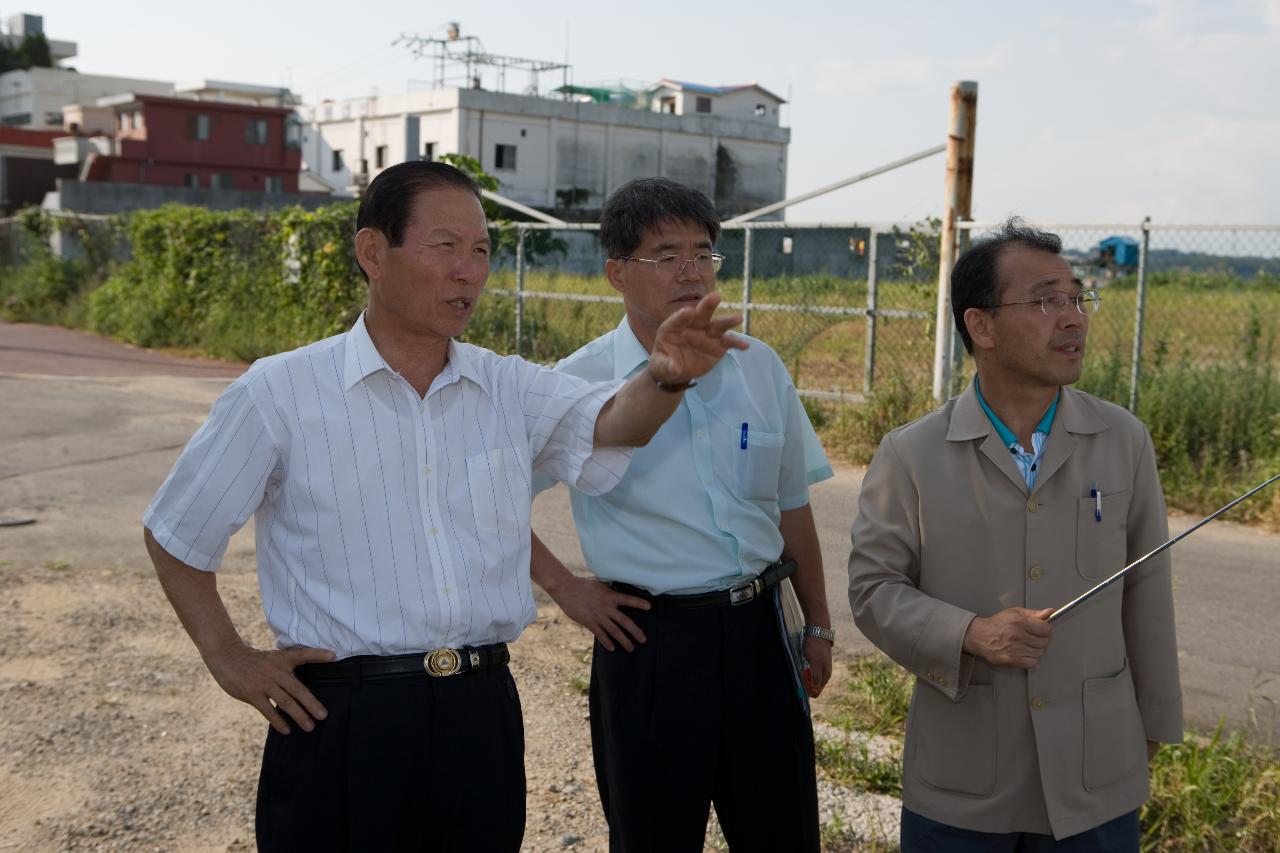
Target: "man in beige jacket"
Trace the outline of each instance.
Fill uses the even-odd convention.
[[[1080,377],[1090,316],[1100,299],[1075,278],[1056,238],[1012,221],[964,254],[950,279],[956,326],[978,369],[968,389],[935,412],[885,435],[864,479],[852,533],[849,594],[855,620],[867,637],[917,677],[904,746],[902,850],[1138,850],[1138,809],[1148,796],[1148,762],[1160,743],[1181,741],[1182,719],[1169,556],[1166,552],[1051,626],[1046,620],[1051,611],[1167,539],[1167,517],[1150,435],[1126,410],[1068,387]]]

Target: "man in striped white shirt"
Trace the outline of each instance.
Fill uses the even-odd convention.
[[[626,382],[591,383],[453,340],[463,332],[488,277],[490,241],[477,187],[466,175],[445,164],[414,161],[388,168],[370,184],[357,214],[356,256],[369,284],[369,306],[349,332],[257,362],[221,396],[145,512],[146,542],[163,588],[214,677],[228,694],[257,708],[270,723],[258,791],[257,838],[261,850],[301,847],[378,849],[517,850],[524,831],[523,723],[506,647],[536,615],[529,581],[531,477],[537,470],[594,495],[610,490],[626,471],[632,447],[644,444],[677,407],[685,387],[744,341],[726,332],[739,318],[714,319],[715,294],[671,318],[657,334],[647,371]],[[252,649],[240,638],[218,594],[215,575],[230,536],[255,515],[258,571],[265,615],[278,640],[275,650]]]

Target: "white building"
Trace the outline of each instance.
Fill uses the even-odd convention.
[[[638,107],[493,92],[479,89],[444,88],[401,95],[331,101],[298,109],[305,126],[302,146],[304,170],[330,186],[357,188],[384,168],[409,159],[434,159],[445,153],[463,153],[479,160],[483,169],[499,179],[503,196],[572,219],[594,218],[610,193],[629,180],[660,175],[699,188],[714,200],[719,211],[728,217],[784,198],[789,129],[779,126],[778,107],[783,100],[757,86],[714,88],[664,81],[651,90],[657,95]],[[673,98],[670,109],[662,109],[665,97]]]
[[[59,129],[63,127],[63,107],[78,104],[91,104],[103,97],[124,92],[153,95],[169,95],[173,88],[172,82],[88,74],[65,69],[35,67],[25,70],[16,70],[0,74],[0,124],[33,129]]]

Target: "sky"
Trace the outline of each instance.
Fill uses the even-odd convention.
[[[79,56],[68,63],[85,72],[172,80],[213,79],[288,86],[308,100],[403,92],[431,80],[430,64],[391,42],[404,33],[439,37],[452,19],[493,53],[570,62],[575,83],[623,79],[653,81],[663,77],[710,84],[755,82],[787,99],[782,122],[792,130],[788,159],[788,196],[803,193],[946,141],[950,85],[959,80],[978,81],[973,217],[987,222],[1014,214],[1045,223],[1135,223],[1148,215],[1160,223],[1280,223],[1280,0],[1083,0],[1071,3],[985,2],[839,2],[756,4],[725,2],[625,4],[542,1],[443,4],[389,0],[368,4],[314,0],[306,4],[224,2],[193,5],[139,0],[118,4],[72,0],[27,0],[28,6],[0,8],[0,17],[20,11],[42,14],[48,37],[78,42]],[[940,155],[790,208],[786,218],[799,222],[910,222],[939,214],[943,201],[944,158]]]

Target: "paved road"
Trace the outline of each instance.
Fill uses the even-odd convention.
[[[50,542],[34,528],[0,528],[0,558],[17,564],[55,559],[145,564],[136,521],[182,445],[202,420],[217,392],[244,366],[171,357],[126,347],[69,330],[0,323],[0,513],[16,511],[37,517],[72,514],[84,520],[85,538],[75,542]],[[1217,521],[1174,548],[1174,573],[1185,702],[1191,723],[1210,728],[1221,714],[1236,722],[1243,719],[1252,691],[1280,704],[1280,636],[1274,615],[1280,607],[1280,535]],[[844,594],[848,533],[863,472],[842,466],[833,479],[816,487],[811,494],[825,562],[828,589],[841,653],[855,655],[872,647],[855,629]],[[567,491],[560,487],[537,499],[533,519],[540,536],[575,569],[584,569],[568,510]],[[1174,514],[1170,529],[1183,530],[1196,519]],[[252,541],[243,530],[230,550],[252,548]]]

